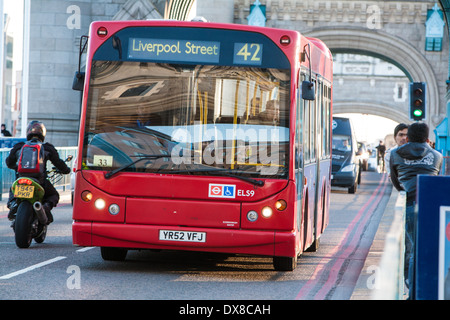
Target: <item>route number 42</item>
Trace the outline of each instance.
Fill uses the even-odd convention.
[[[235,52],[234,59],[234,64],[247,64],[260,65],[262,61],[262,44],[254,43],[235,43],[234,52]]]

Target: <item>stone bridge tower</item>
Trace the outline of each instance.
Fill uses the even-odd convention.
[[[426,120],[433,130],[445,117],[447,106],[447,84],[449,68],[448,22],[438,51],[426,51],[427,35],[427,21],[434,6],[444,1],[450,8],[450,0],[384,0],[259,0],[265,6],[266,26],[299,30],[305,35],[322,39],[329,47],[333,54],[361,54],[393,64],[401,71],[401,76],[388,78],[375,74],[357,74],[352,78],[336,76],[334,91],[334,112],[354,112],[381,115],[396,121],[408,122],[407,84],[411,81],[422,81],[427,83],[427,96],[428,114]],[[60,146],[77,145],[80,108],[80,94],[71,90],[73,75],[78,66],[79,37],[88,33],[89,24],[95,20],[114,20],[162,18],[167,0],[25,0],[29,5],[28,37],[29,41],[27,89],[28,119],[38,119],[44,121],[49,129],[49,140]],[[206,17],[209,21],[246,24],[250,7],[256,0],[196,0],[197,15]]]
[[[446,116],[446,99],[449,64],[449,49],[448,31],[446,27],[439,50],[431,51],[426,47],[427,35],[427,23],[437,2],[436,0],[408,1],[322,0],[267,0],[260,2],[266,5],[266,26],[280,28],[295,29],[310,37],[317,37],[324,41],[333,53],[361,54],[381,59],[398,67],[405,75],[399,82],[406,83],[418,81],[427,82],[427,116],[426,121],[433,130]],[[399,81],[368,74],[365,79],[361,78],[359,84],[352,81],[340,82],[338,76],[334,82],[334,113],[349,112],[365,113],[384,116],[398,122],[410,122],[408,114],[409,106],[409,99],[396,99],[395,95]],[[245,23],[253,0],[235,0],[235,23]],[[404,89],[408,90],[408,86],[403,84],[403,94],[407,94]]]

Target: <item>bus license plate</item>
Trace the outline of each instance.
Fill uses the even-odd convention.
[[[28,199],[33,197],[34,191],[34,186],[24,185],[16,185],[14,193],[14,197],[19,198],[26,198]]]
[[[197,232],[185,231],[163,230],[159,230],[159,240],[172,241],[196,242],[206,242],[206,232]]]

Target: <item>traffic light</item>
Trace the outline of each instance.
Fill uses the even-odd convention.
[[[410,84],[410,119],[415,121],[419,121],[425,119],[426,115],[426,83],[422,82],[414,82]]]

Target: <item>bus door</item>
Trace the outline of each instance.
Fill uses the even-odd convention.
[[[303,196],[304,179],[303,170],[304,163],[303,150],[303,132],[302,134],[303,126],[304,101],[301,97],[300,90],[298,90],[297,93],[296,120],[295,143],[295,173],[297,193],[297,230],[300,231],[302,219],[303,205],[302,206]]]
[[[321,168],[322,148],[322,139],[323,134],[322,123],[322,114],[321,110],[322,104],[322,82],[318,80],[315,87],[316,89],[316,100],[314,100],[314,106],[313,108],[315,113],[314,126],[314,132],[315,142],[313,147],[315,148],[316,175],[315,176],[315,201],[313,217],[314,221],[313,226],[313,240],[318,237],[318,231],[317,231],[319,220],[318,222],[319,213],[318,211],[320,207],[318,202],[322,199],[321,191],[322,193]]]
[[[304,245],[309,245],[310,232],[313,221],[315,198],[315,187],[316,181],[315,177],[316,171],[315,166],[315,149],[314,145],[315,141],[314,134],[314,101],[307,101],[303,100],[303,148],[304,162],[303,179],[305,194],[304,193],[305,198],[303,201],[305,206],[303,210],[304,230]]]

